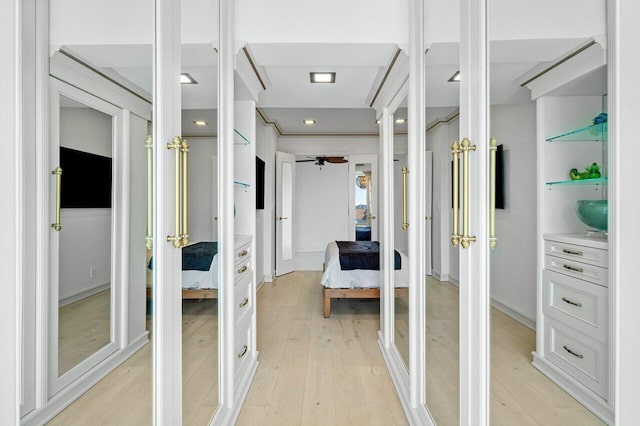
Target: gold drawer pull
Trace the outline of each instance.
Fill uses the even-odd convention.
[[[239,254],[238,252],[238,257],[243,257],[247,255],[248,253],[248,251],[246,250],[241,251]]]
[[[243,273],[248,269],[247,265],[245,265],[237,271],[238,274],[242,274]]]
[[[578,358],[583,359],[584,357],[583,355],[575,352],[570,349],[565,345],[564,344],[563,349],[566,351],[570,354]]]
[[[566,254],[576,255],[579,256],[583,256],[583,252],[566,249],[563,249],[562,252]]]
[[[240,308],[242,308],[247,305],[249,301],[248,298],[245,297],[241,303],[239,305]]]
[[[574,302],[566,298],[567,297],[562,297],[562,301],[566,302],[565,303],[579,307],[581,307],[583,306],[582,303],[576,302]]]
[[[248,347],[247,345],[243,345],[243,350],[238,354],[238,358],[242,358],[247,352],[248,351]]]
[[[571,271],[582,273],[584,272],[583,268],[575,267],[568,265],[564,264],[563,267],[564,268]]]

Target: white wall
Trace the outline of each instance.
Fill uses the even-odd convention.
[[[217,241],[217,223],[214,218],[218,215],[213,210],[214,199],[217,195],[217,178],[217,168],[214,164],[213,158],[217,155],[217,138],[203,138],[189,138],[189,167],[188,174],[190,192],[189,197],[189,229],[190,241],[194,242],[207,241]]]
[[[494,106],[491,109],[491,133],[504,148],[505,209],[496,209],[496,232],[498,240],[497,247],[490,252],[491,299],[523,316],[533,323],[536,319],[536,222],[537,218],[536,185],[536,104],[532,102],[527,104]]]
[[[60,239],[59,300],[63,303],[73,297],[102,287],[111,282],[111,209],[77,209],[61,209],[61,216],[63,227],[59,235]],[[60,146],[109,157],[112,155],[112,117],[90,108],[62,107],[60,111]],[[90,277],[90,268],[95,268],[95,277]]]

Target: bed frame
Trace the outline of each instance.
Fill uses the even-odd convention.
[[[198,289],[192,290],[186,289],[182,289],[182,300],[186,300],[217,299],[218,297],[218,289]],[[147,295],[147,299],[151,299],[152,293],[151,289],[148,287],[146,291]]]
[[[323,314],[324,318],[330,318],[331,299],[347,298],[350,299],[380,299],[380,288],[343,289],[323,287]],[[395,297],[408,297],[408,288],[395,288]]]

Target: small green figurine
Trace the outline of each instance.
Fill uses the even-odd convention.
[[[585,168],[585,171],[581,172],[574,168],[570,170],[570,176],[571,180],[595,179],[601,177],[600,167],[597,163],[593,163],[593,164]]]

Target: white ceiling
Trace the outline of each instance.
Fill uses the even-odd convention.
[[[268,120],[276,122],[283,134],[377,134],[378,126],[375,122],[375,113],[366,103],[397,49],[394,44],[265,44],[255,43],[247,46],[263,78],[271,84],[260,95],[258,105]],[[584,38],[493,41],[490,46],[490,95],[492,104],[510,104],[530,102],[530,90],[520,87],[523,74],[551,63],[584,43]],[[213,118],[217,101],[217,53],[210,43],[182,45],[183,72],[187,72],[197,81],[198,85],[182,85],[183,110],[196,110],[186,114],[182,124],[188,134],[215,134],[216,122]],[[446,117],[455,111],[459,102],[459,84],[446,81],[459,69],[459,43],[444,42],[433,44],[426,54],[426,81],[427,123]],[[65,49],[99,67],[112,70],[148,92],[152,90],[151,45],[102,45],[98,46],[72,45]],[[311,84],[308,74],[313,71],[336,71],[336,84]],[[194,126],[192,121],[203,117],[210,124],[204,128]],[[591,77],[585,84],[601,83],[604,77],[601,73]],[[301,122],[305,119],[316,119],[315,126],[306,126]],[[406,124],[397,128],[397,132],[406,132]]]

